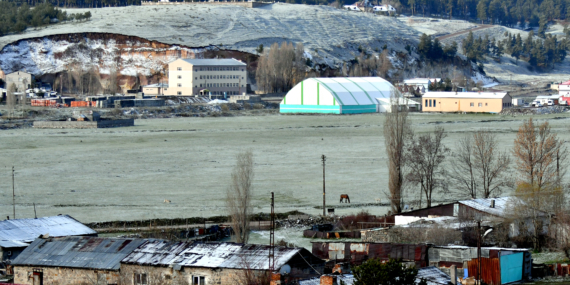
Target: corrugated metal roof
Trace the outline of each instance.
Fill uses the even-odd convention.
[[[501,99],[508,95],[502,91],[502,93],[480,92],[426,92],[421,98],[456,98],[479,99]]]
[[[505,212],[511,203],[516,202],[511,199],[519,199],[514,197],[501,197],[497,198],[487,198],[467,200],[459,201],[459,203],[472,208],[479,211],[496,216],[503,217],[505,216]],[[496,201],[494,207],[491,207],[492,200]]]
[[[88,237],[65,237],[67,238],[44,239],[37,239],[18,256],[11,264],[16,265],[58,267],[84,268],[95,269],[118,270],[120,266],[120,261],[147,240],[141,239],[109,238]]]
[[[67,215],[63,215],[59,216],[45,217],[34,219],[17,219],[0,221],[0,246],[4,247],[1,242],[10,243],[7,242],[22,243],[29,243],[33,241],[41,235],[47,234],[51,237],[76,236],[81,235],[90,235],[97,234],[97,232],[89,228],[73,218]]]
[[[193,65],[200,66],[224,66],[233,65],[242,66],[246,66],[246,64],[245,63],[238,60],[231,58],[233,59],[183,59],[184,61]]]
[[[428,285],[446,285],[451,284],[451,277],[436,267],[430,266],[431,267],[426,267],[418,269],[418,273],[416,277],[416,284],[422,279],[426,281]]]
[[[268,262],[269,246],[265,245],[259,245],[228,243],[197,243],[177,242],[158,240],[149,241],[138,248],[122,260],[123,263],[143,265],[147,265],[168,266],[177,264],[183,267],[228,268],[241,269],[249,268],[259,270],[268,270],[269,266]],[[275,268],[278,269],[285,264],[298,253],[308,255],[312,254],[303,248],[275,247]]]
[[[0,247],[5,248],[17,248],[26,247],[30,244],[22,242],[18,241],[2,240],[0,240]]]

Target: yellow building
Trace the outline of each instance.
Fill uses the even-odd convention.
[[[499,113],[505,108],[512,107],[512,97],[506,93],[476,92],[428,92],[422,96],[422,108],[423,112],[456,112]]]
[[[207,95],[210,93],[217,96],[224,95],[228,96],[233,95],[240,95],[246,92],[247,77],[246,64],[238,60],[233,59],[179,59],[169,63],[169,71],[168,76],[169,84],[168,88],[164,88],[164,95]]]

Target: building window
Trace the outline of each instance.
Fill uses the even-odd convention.
[[[485,103],[485,106],[488,106],[488,103]]]
[[[177,76],[178,79],[182,79],[182,76],[180,75]]]
[[[147,274],[145,273],[135,273],[134,276],[134,283],[137,284],[147,284]]]
[[[179,83],[178,82],[177,87],[182,87],[182,85],[183,84]]]
[[[197,77],[195,77],[195,80],[197,80]]]
[[[482,103],[478,103],[478,107],[482,107]]]
[[[182,92],[178,91],[177,94],[178,95],[182,95]]]
[[[181,67],[177,67],[177,70],[180,71],[183,69]]]
[[[474,107],[474,103],[472,101],[470,104],[470,107]]]
[[[200,84],[200,87],[202,87],[202,84]]]
[[[436,100],[433,100],[433,107],[436,107]]]

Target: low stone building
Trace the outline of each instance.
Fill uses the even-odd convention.
[[[160,281],[164,284],[193,284],[197,285],[214,284],[237,284],[248,275],[254,274],[269,273],[269,259],[270,247],[266,245],[238,244],[234,243],[193,243],[156,240],[146,242],[122,260],[121,272],[124,277],[126,284],[153,284]],[[319,276],[319,272],[323,272],[324,262],[303,248],[290,248],[279,246],[275,248],[274,269],[280,272],[284,279],[289,280],[304,279]]]
[[[65,238],[50,238],[46,239],[38,238],[12,262],[14,273],[14,283],[35,285],[46,284],[121,284],[120,261],[135,249],[146,241],[141,239],[83,237],[67,237]]]

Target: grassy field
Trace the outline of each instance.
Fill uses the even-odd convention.
[[[183,217],[207,217],[224,213],[224,198],[236,153],[250,148],[255,155],[254,212],[269,212],[270,192],[275,192],[277,212],[296,210],[318,215],[322,210],[315,208],[322,204],[322,169],[320,159],[321,153],[327,156],[327,203],[339,214],[367,210],[375,214],[385,214],[388,208],[370,204],[379,199],[386,203],[387,171],[382,132],[383,114],[345,116],[289,116],[279,115],[236,117],[161,119],[136,120],[135,127],[91,130],[41,130],[29,128],[0,131],[2,154],[0,158],[0,216],[12,215],[11,166],[16,167],[16,218],[34,217],[33,203],[35,202],[38,216],[68,214],[84,222]],[[529,117],[511,117],[495,115],[413,114],[413,126],[417,133],[429,132],[436,126],[443,126],[449,134],[444,143],[453,149],[457,138],[484,127],[498,134],[501,148],[511,150],[520,121]],[[568,129],[569,116],[564,114],[535,117],[540,121],[548,120],[562,139],[570,140]],[[339,194],[349,194],[352,202],[349,207],[339,208]],[[406,194],[406,201],[419,199],[418,192]],[[445,194],[437,196],[439,200],[465,197]],[[164,199],[171,200],[170,204],[164,203]]]

